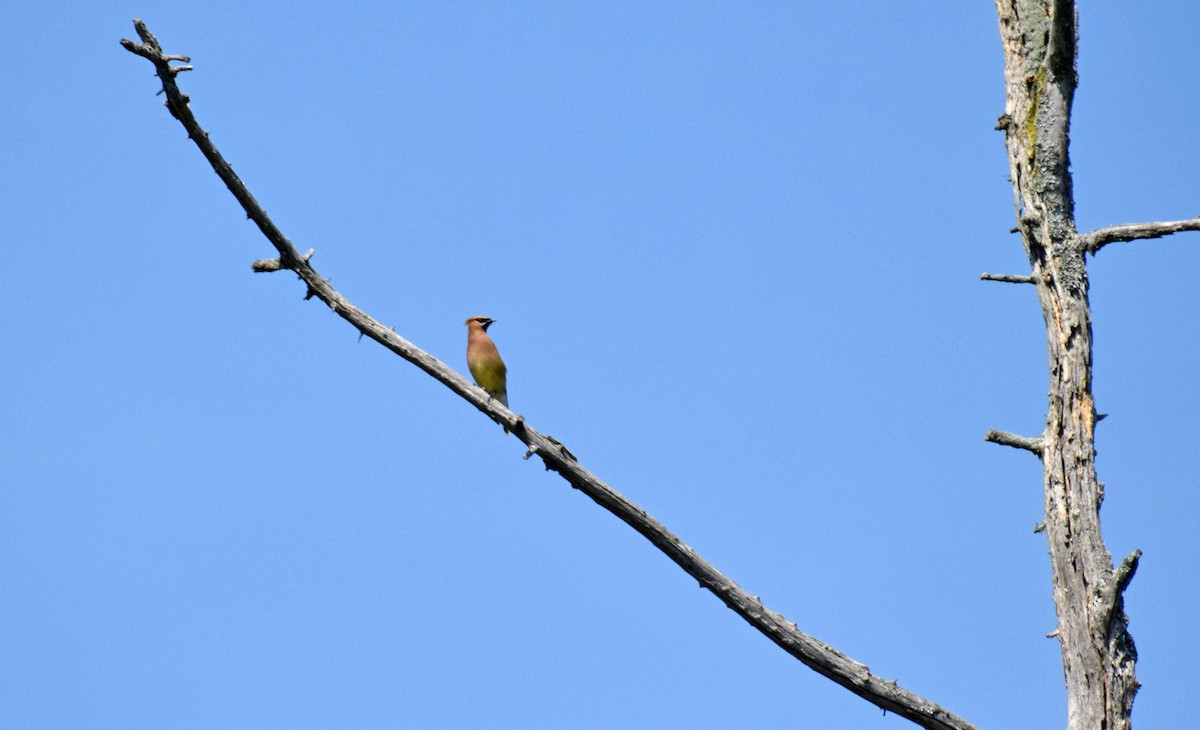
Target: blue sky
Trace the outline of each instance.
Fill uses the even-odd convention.
[[[282,229],[346,297],[433,355],[464,371],[465,317],[485,313],[508,364],[511,405],[745,587],[808,632],[984,728],[1060,727],[1066,716],[1044,537],[1031,532],[1041,513],[1040,467],[1030,455],[982,442],[989,427],[1036,434],[1045,414],[1044,331],[1032,288],[977,281],[980,272],[1025,273],[997,116],[1003,111],[1002,55],[991,3],[927,3],[918,8],[827,3],[388,3],[301,7],[255,2],[196,5],[150,1],[6,6],[0,125],[9,173],[0,180],[5,286],[0,287],[0,475],[0,718],[6,727],[882,728],[906,726],[809,671],[762,638],[630,530],[538,466],[515,440],[434,381],[355,333],[286,274],[251,274],[249,262],[273,253],[162,106],[150,65],[117,45],[142,16],[170,52],[192,55],[196,70],[180,79],[203,126]],[[1199,238],[1112,245],[1090,262],[1095,329],[1099,472],[1106,485],[1105,538],[1117,559],[1138,546],[1146,553],[1126,599],[1144,685],[1134,713],[1140,727],[1176,727],[1192,690],[1200,508],[1195,437]],[[1199,177],[1196,6],[1102,2],[1084,6],[1072,153],[1079,227],[1195,216]]]

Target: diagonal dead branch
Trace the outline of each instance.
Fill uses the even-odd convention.
[[[1083,242],[1087,252],[1094,255],[1102,248],[1110,243],[1159,238],[1186,231],[1200,231],[1200,216],[1184,220],[1117,225],[1093,230],[1083,236]]]
[[[169,61],[182,58],[166,54],[142,21],[133,21],[143,44],[122,40],[123,47],[153,62],[167,97],[166,104],[247,213],[280,254],[279,258],[255,261],[254,271],[292,270],[307,284],[307,298],[317,297],[358,330],[438,380],[515,435],[553,471],[638,532],[751,625],[805,665],[879,707],[933,730],[975,730],[969,723],[937,705],[891,682],[874,675],[869,668],[801,631],[780,614],[770,610],[709,563],[654,518],[583,467],[563,444],[530,428],[524,420],[442,362],[413,345],[347,301],[308,264],[311,253],[301,255],[268,216],[209,139],[190,110],[187,97],[178,90]]]

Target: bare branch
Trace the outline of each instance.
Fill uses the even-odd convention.
[[[936,730],[975,730],[971,724],[929,701],[872,673],[869,668],[801,631],[780,614],[768,609],[644,511],[583,467],[563,444],[530,428],[524,420],[442,362],[413,345],[347,301],[307,262],[311,253],[301,256],[270,218],[213,145],[192,114],[186,97],[174,82],[175,71],[167,62],[179,58],[163,54],[158,42],[139,19],[134,21],[142,44],[122,40],[122,46],[154,63],[167,97],[166,106],[179,121],[246,212],[280,253],[279,258],[255,261],[254,271],[292,270],[307,284],[307,298],[315,296],[364,334],[420,368],[517,436],[550,469],[641,534],[742,618],[802,663],[884,710],[902,716],[920,726]]]
[[[1102,248],[1111,243],[1147,239],[1159,238],[1185,231],[1200,231],[1200,216],[1191,219],[1174,221],[1117,225],[1093,230],[1083,236],[1083,242],[1088,253],[1095,254]]]
[[[1005,431],[989,430],[984,437],[986,441],[1029,451],[1041,457],[1043,453],[1044,442],[1042,437],[1025,437]]]
[[[980,275],[980,280],[996,281],[1001,282],[1031,284],[1036,283],[1036,279],[1030,275],[1010,275],[992,274],[985,272]]]

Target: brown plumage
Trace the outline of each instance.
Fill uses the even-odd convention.
[[[468,328],[467,363],[475,382],[491,395],[507,407],[508,403],[506,388],[506,367],[494,343],[485,330],[496,320],[486,317],[478,316],[465,320]]]

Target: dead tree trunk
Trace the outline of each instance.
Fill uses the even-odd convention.
[[[1049,361],[1049,403],[1045,430],[1039,437],[1022,437],[1003,432],[990,432],[987,439],[1038,453],[1044,468],[1045,529],[1052,563],[1053,594],[1058,616],[1057,637],[1061,647],[1068,700],[1068,730],[1122,730],[1131,727],[1131,711],[1138,684],[1135,674],[1136,653],[1123,608],[1123,592],[1136,568],[1140,552],[1136,551],[1115,568],[1101,535],[1099,512],[1104,492],[1095,470],[1094,431],[1097,419],[1092,392],[1092,332],[1085,261],[1093,236],[1076,232],[1068,151],[1071,106],[1076,84],[1077,18],[1074,0],[996,0],[1005,57],[1006,105],[998,127],[1005,133],[1020,234],[1033,270],[1029,282],[1035,285],[1045,320]]]

